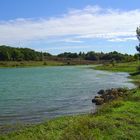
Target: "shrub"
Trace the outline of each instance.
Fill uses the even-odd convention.
[[[140,66],[138,66],[137,70],[140,72]]]

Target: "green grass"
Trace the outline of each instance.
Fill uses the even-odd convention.
[[[38,125],[32,126],[16,132],[11,133],[7,135],[0,136],[0,140],[91,140],[95,140],[93,139],[100,140],[139,140],[140,136],[140,108],[139,110],[140,104],[140,89],[134,89],[129,91],[129,96],[125,97],[124,99],[120,99],[109,103],[104,105],[99,109],[98,110],[96,114],[81,115],[75,116],[63,117],[52,120]]]
[[[3,67],[29,67],[44,66],[58,66],[67,65],[65,63],[57,61],[0,61],[0,65],[1,69]]]
[[[94,64],[98,63],[97,62],[84,60],[79,61],[79,60],[74,59],[72,60],[67,61],[69,60],[52,60],[36,61],[0,61],[0,68],[7,67],[11,68],[14,67],[30,67],[45,66],[57,66],[72,65],[86,65],[91,64],[89,65]]]
[[[129,72],[130,73],[138,71],[137,70],[137,68],[140,64],[140,62],[130,62],[128,63],[116,63],[115,66],[113,66],[110,64],[106,64],[95,67],[96,70],[104,70],[116,72]]]
[[[140,73],[136,73],[138,72],[137,68],[138,70],[138,66],[140,66],[140,61],[135,62],[123,63],[116,63],[115,66],[112,66],[111,64],[105,65],[101,65],[93,68],[97,70],[102,70],[116,72],[126,72],[130,73],[130,77],[129,78],[133,79],[133,82],[137,84],[139,87],[140,83]]]
[[[140,88],[136,88],[128,91],[128,95],[112,102],[107,103],[100,107],[95,114],[78,115],[72,116],[62,117],[45,122],[41,124],[24,128],[18,131],[3,135],[0,136],[0,140],[139,140],[140,138]],[[131,71],[131,73],[137,72],[136,71],[137,64],[135,63],[128,63],[126,64],[117,64],[115,71],[127,71]],[[136,75],[131,77],[138,80],[140,76],[140,75]],[[112,71],[112,69],[106,67],[106,71],[107,69]],[[97,69],[102,68],[102,66],[95,68]],[[114,72],[114,67],[113,70]]]

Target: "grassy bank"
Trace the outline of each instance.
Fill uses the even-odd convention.
[[[14,67],[30,67],[45,66],[62,66],[67,65],[65,66],[70,65],[85,65],[94,64],[98,63],[96,61],[92,61],[82,60],[72,59],[74,60],[52,60],[36,61],[0,61],[0,68],[7,67],[11,68]]]
[[[104,70],[116,72],[127,72],[132,73],[137,72],[137,68],[140,64],[140,62],[138,61],[136,62],[135,60],[134,62],[122,63],[118,63],[114,64],[114,66],[111,64],[105,64],[95,67],[96,70]]]
[[[0,61],[0,65],[1,69],[3,67],[30,67],[45,66],[58,66],[65,65],[65,63],[57,61]]]
[[[130,77],[128,77],[134,80],[134,84],[135,83],[138,85],[140,85],[140,72],[139,74],[137,69],[139,65],[140,67],[140,62],[138,61],[136,62],[122,63],[117,63],[113,66],[110,64],[106,64],[95,67],[94,68],[94,69],[99,70],[103,70],[115,72],[126,72],[130,73]]]
[[[140,136],[140,89],[136,87],[136,89],[129,90],[127,96],[122,97],[112,102],[107,103],[102,106],[97,111],[95,114],[80,115],[76,116],[63,117],[52,120],[48,122],[26,128],[22,130],[8,134],[0,136],[0,140],[139,140]],[[113,71],[128,71],[132,73],[136,72],[136,68],[137,64],[129,63],[123,65],[121,64],[117,64],[115,70],[112,67],[108,67],[100,66],[95,69],[103,69]],[[138,80],[139,75],[135,75],[134,79]],[[132,64],[131,69],[130,66],[131,64]]]
[[[63,117],[53,120],[52,120],[47,123],[45,123],[27,128],[18,132],[15,132],[4,136],[0,136],[0,140],[91,140],[89,139],[93,140],[95,139],[100,140],[104,139],[109,140],[113,139],[114,140],[126,139],[129,140],[139,140],[140,136],[140,109],[139,111],[140,103],[140,89],[137,89],[129,91],[129,96],[125,97],[124,99],[120,99],[107,104],[103,105],[101,109],[98,110],[96,114],[83,115],[67,117]]]

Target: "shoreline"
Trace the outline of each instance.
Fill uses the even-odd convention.
[[[91,61],[82,60],[84,61],[78,61],[74,60],[69,62],[69,63],[66,61],[61,61],[49,60],[45,60],[43,61],[0,61],[0,68],[20,68],[24,67],[22,68],[27,67],[38,67],[43,66],[41,67],[52,66],[68,66],[83,65],[93,65],[97,64],[97,62]]]
[[[67,65],[61,62],[55,61],[0,61],[0,68],[17,68],[32,67],[38,67],[43,66],[41,67],[52,66],[60,66]]]
[[[41,122],[34,122],[30,124],[31,123],[25,123],[27,122],[23,123],[22,122],[20,123],[21,122],[12,124],[6,124],[6,127],[5,126],[5,125],[0,125],[0,128],[3,128],[4,127],[5,129],[8,125],[10,128],[10,129],[14,129],[14,127],[12,126],[17,125],[17,127],[21,126],[25,126],[25,127],[29,125],[33,126],[31,125],[37,125],[43,123],[44,121]],[[82,115],[80,114],[86,115],[87,113],[88,112],[78,113],[78,112],[72,115],[66,115],[62,116],[64,115],[60,116],[61,117],[65,117],[71,116],[75,115],[73,116]],[[96,106],[94,112],[92,108],[92,112],[91,109],[89,110],[88,114],[91,112],[94,114],[95,112],[96,114],[97,109],[101,108],[98,106]],[[99,65],[88,65],[88,67],[86,68],[90,69],[94,67],[94,68],[98,66]],[[69,67],[74,66],[86,66],[84,65],[65,65],[67,66],[71,66]],[[18,68],[33,68],[31,67],[15,67]],[[59,118],[60,117],[56,117],[52,118],[51,118],[47,120],[51,120],[55,118],[55,119]],[[32,67],[34,68],[38,68],[43,66],[38,66],[36,67]],[[51,66],[44,66],[45,67],[53,67]],[[97,92],[95,96],[99,94]],[[132,82],[131,80],[130,82]],[[132,89],[131,87],[130,89]],[[92,102],[92,99],[91,100]]]
[[[28,131],[32,131],[30,132],[33,133],[37,130],[43,129],[42,132],[47,126],[47,133],[51,136],[47,136],[47,138],[51,140],[54,136],[58,137],[58,136],[55,132],[58,126],[59,129],[58,128],[59,131],[64,131],[64,133],[58,133],[65,139],[72,134],[75,136],[77,134],[71,132],[75,132],[74,128],[77,127],[79,132],[80,131],[81,132],[85,135],[86,139],[89,135],[91,138],[91,135],[87,132],[88,128],[85,128],[85,124],[86,126],[91,123],[93,125],[94,131],[98,129],[102,132],[102,129],[107,133],[105,134],[103,133],[99,136],[104,135],[104,139],[108,133],[108,128],[112,133],[113,128],[112,126],[117,123],[115,130],[119,131],[117,128],[119,127],[117,126],[121,126],[120,131],[119,135],[115,134],[115,139],[116,138],[122,138],[124,137],[124,135],[121,136],[121,131],[126,134],[128,135],[128,137],[125,135],[126,138],[130,138],[130,135],[126,133],[130,128],[129,123],[130,115],[124,114],[122,112],[127,111],[134,115],[138,113],[135,113],[138,112],[139,108],[138,109],[139,103],[137,103],[137,99],[139,102],[140,97],[139,93],[140,89],[136,88],[128,90],[129,94],[127,97],[118,99],[102,105],[98,108],[97,108],[95,113],[92,114],[88,113],[90,114],[85,113],[84,115],[80,115],[64,116],[57,118],[52,119],[47,122],[48,123],[42,122],[42,123],[31,126],[23,128],[23,130],[19,131],[19,136],[19,137],[15,134],[18,133],[18,132],[13,132],[6,135],[2,137],[8,136],[6,140],[9,140],[12,136],[16,137],[21,138],[20,135],[23,136],[24,133],[25,135],[25,139],[29,138],[28,137]],[[138,131],[134,129],[135,132],[129,132],[130,133],[132,138],[139,138]],[[139,75],[134,77],[129,73],[131,75],[127,77],[131,79],[132,79],[134,83],[138,80],[139,80]],[[124,131],[123,128],[122,123],[124,123],[124,121],[128,123],[127,125],[128,129]],[[139,126],[135,126],[136,121],[140,120],[136,117],[134,121],[133,119],[130,121],[135,122],[134,125],[139,131]],[[52,128],[54,134],[50,134],[48,127]],[[93,137],[97,138],[98,133],[96,131]],[[137,110],[134,114],[133,110],[131,113],[131,108]],[[104,129],[104,125],[108,127],[106,132]],[[71,129],[67,126],[71,125],[73,129]],[[64,126],[66,126],[66,128],[70,131],[66,131]],[[44,137],[45,136],[41,133],[40,132],[39,135],[42,134],[43,139]],[[64,134],[68,132],[68,136]],[[81,127],[83,127],[86,129],[81,129]],[[62,128],[62,130],[59,127],[60,125]],[[124,119],[123,121],[122,116],[123,115]],[[100,130],[100,125],[102,126]],[[84,134],[86,132],[89,134]],[[37,135],[36,138],[39,134],[35,134]],[[101,120],[102,124],[100,124]],[[94,127],[94,123],[96,124]],[[123,127],[126,127],[126,123],[125,126]],[[106,117],[107,114],[107,119]]]
[[[129,74],[128,78],[132,80],[131,82],[135,84],[137,88],[138,87],[140,86],[140,72],[137,72],[137,68],[140,64],[140,63],[136,62],[131,62],[129,63],[123,63],[115,64],[117,65],[113,67],[111,66],[102,65],[94,67],[93,69],[98,70],[104,71],[117,72],[127,72]],[[131,65],[133,65],[132,67],[131,69]]]

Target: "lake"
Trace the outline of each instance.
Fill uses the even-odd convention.
[[[57,66],[55,67],[47,67],[25,68],[1,68],[0,71],[0,125],[8,124],[21,123],[35,123],[44,121],[44,120],[60,116],[90,112],[95,110],[95,105],[92,104],[91,100],[97,93],[101,89],[113,88],[118,87],[124,87],[135,88],[134,84],[132,84],[128,78],[128,73],[116,73],[100,71],[91,69],[90,66]]]

